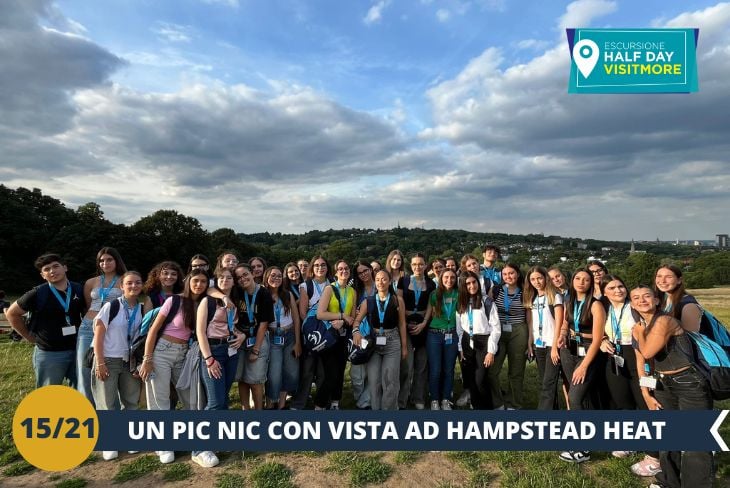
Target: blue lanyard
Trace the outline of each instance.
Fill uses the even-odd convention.
[[[574,328],[576,335],[576,342],[581,342],[579,323],[580,325],[580,317],[583,307],[585,303],[585,299],[574,303],[573,312],[573,318]]]
[[[117,281],[118,277],[119,276],[115,276],[112,281],[108,288],[104,288],[105,279],[105,275],[101,275],[100,282],[100,292],[99,292],[102,304],[105,302],[106,298],[111,290],[114,286]]]
[[[503,303],[505,310],[507,316],[509,313],[510,308],[511,304],[511,300],[509,296],[508,287],[509,286],[505,285],[503,287]]]
[[[253,329],[254,323],[254,311],[256,299],[257,294],[261,286],[257,284],[251,300],[249,302],[249,294],[244,291],[244,297],[249,324]]]
[[[412,281],[413,285],[413,289],[415,297],[415,307],[413,307],[417,310],[420,299],[422,292],[422,290],[419,285],[417,279],[413,279]]]
[[[539,324],[538,323],[539,334],[539,338],[542,338],[543,322],[544,312],[544,308],[546,304],[546,294],[543,298],[542,304],[540,301],[540,296],[536,297],[536,301],[535,301],[538,314],[538,318]]]
[[[227,322],[230,336],[233,336],[234,325],[235,309],[232,308],[232,309],[226,311],[227,318]]]
[[[69,311],[72,292],[71,282],[67,281],[66,296],[65,301],[61,296],[57,289],[51,284],[48,285],[54,295],[64,310],[67,325],[71,325],[70,318],[68,313]]]
[[[620,324],[625,310],[627,305],[625,302],[621,309],[618,320],[616,319],[614,306],[612,304],[609,309],[614,335],[614,341],[616,352],[619,353],[621,352],[621,329]]]
[[[274,307],[275,319],[276,319],[277,329],[281,328],[280,327],[280,323],[282,307],[282,303],[280,298],[277,298],[277,301]]]
[[[451,302],[447,305],[445,301],[446,296],[443,297],[442,302],[444,308],[446,312],[446,317],[447,321],[450,321],[452,314],[454,310],[454,296],[452,292],[451,297]]]
[[[122,304],[124,305],[127,318],[128,344],[129,342],[131,346],[132,334],[132,329],[135,323],[136,316],[138,311],[141,306],[139,303],[135,305],[131,313],[130,312],[131,306],[130,308],[126,298],[122,298]]]
[[[467,311],[467,316],[469,324],[469,336],[472,337],[473,335],[473,310],[471,300],[470,301]]]
[[[492,268],[484,268],[483,276],[491,281],[492,283],[496,284],[500,284],[501,280],[499,274],[499,273],[495,268],[491,267]]]
[[[344,314],[347,307],[347,292],[349,287],[346,285],[344,289],[345,290],[341,289],[338,283],[333,284],[338,290],[340,298],[339,302],[340,306],[340,311]]]
[[[382,309],[381,306],[381,300],[379,300],[379,297],[374,297],[378,308],[378,313],[380,324],[380,335],[383,335],[384,331],[383,325],[385,317],[385,313],[387,309],[391,295],[389,292],[387,296],[383,302]]]

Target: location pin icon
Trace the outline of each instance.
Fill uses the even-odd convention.
[[[599,58],[599,49],[597,44],[593,41],[588,39],[584,39],[575,44],[573,48],[573,58],[581,74],[586,78],[591,74]]]

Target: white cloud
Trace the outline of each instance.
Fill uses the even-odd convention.
[[[436,17],[439,22],[446,22],[450,19],[451,15],[450,10],[446,9],[441,8],[443,9],[438,9],[436,13]]]
[[[615,1],[601,0],[578,0],[571,3],[567,6],[566,11],[560,18],[558,22],[558,29],[563,34],[566,28],[574,28],[589,27],[593,19],[616,11],[617,5]]]
[[[381,21],[382,17],[383,10],[387,7],[391,0],[381,0],[371,6],[363,20],[366,25],[371,25],[377,23]]]
[[[530,39],[524,39],[515,43],[515,47],[520,50],[531,50],[538,51],[546,49],[550,44],[549,42],[544,40]]]
[[[189,43],[192,39],[192,29],[190,26],[186,26],[165,22],[158,22],[156,26],[152,31],[157,34],[159,39],[167,42],[180,43]]]

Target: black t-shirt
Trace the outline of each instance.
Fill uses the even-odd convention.
[[[63,328],[67,326],[64,308],[50,289],[49,284],[47,283],[31,289],[16,301],[22,309],[32,313],[31,332],[39,349],[46,351],[67,351],[76,349],[77,333],[63,336]],[[85,302],[81,285],[69,282],[72,292],[68,315],[71,325],[78,330],[85,308]],[[60,296],[65,300],[66,291],[59,291]]]
[[[388,330],[398,328],[399,324],[398,309],[398,298],[396,294],[391,293],[387,306],[384,311],[384,315],[382,327],[384,330]],[[373,301],[368,302],[368,312],[371,328],[372,331],[377,334],[381,326],[379,312],[379,305],[383,308],[386,304],[382,301],[377,293],[373,298]],[[370,304],[373,303],[373,310],[370,310]]]
[[[240,331],[248,332],[250,327],[256,327],[264,322],[272,323],[274,320],[273,300],[269,291],[264,286],[259,286],[258,292],[255,297],[254,308],[253,323],[250,323],[247,311],[245,295],[248,294],[244,291],[239,290],[237,308],[238,306],[238,321],[236,325]],[[247,299],[251,300],[253,298],[250,294]]]
[[[409,311],[417,310],[425,313],[428,305],[430,293],[436,289],[435,283],[430,279],[426,277],[425,280],[425,289],[421,291],[420,297],[417,305],[414,290],[409,289],[413,280],[413,276],[408,276],[398,280],[398,289],[403,291],[403,298],[406,310]]]

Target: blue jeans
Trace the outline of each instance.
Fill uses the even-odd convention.
[[[458,338],[455,329],[452,333],[452,338],[450,346],[445,343],[445,335],[439,331],[429,330],[426,345],[428,359],[429,383],[430,396],[432,401],[450,400],[452,395],[453,388],[455,363],[458,352],[457,342]]]
[[[91,380],[92,370],[86,367],[85,361],[85,357],[88,350],[92,345],[94,333],[92,319],[83,318],[77,333],[76,355],[77,389],[80,392],[90,400],[93,406],[95,405],[91,385]]]
[[[44,351],[35,346],[33,353],[32,360],[35,376],[37,388],[42,386],[51,385],[62,385],[65,377],[69,380],[69,385],[74,388],[76,387],[76,354],[75,350],[60,351]]]
[[[221,378],[217,379],[210,377],[204,361],[202,361],[201,368],[201,376],[206,390],[207,398],[207,403],[206,410],[227,410],[228,406],[228,394],[235,377],[239,353],[229,356],[228,353],[228,343],[211,345],[211,353],[215,359],[221,365]]]
[[[270,331],[269,335],[270,343],[268,371],[266,385],[266,395],[275,405],[279,400],[280,392],[294,393],[298,387],[299,375],[299,359],[294,357],[293,353],[295,342],[295,337],[293,329],[289,330],[281,334],[284,339],[284,346],[279,346],[275,345],[276,333]]]

